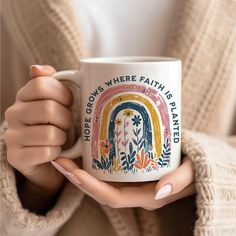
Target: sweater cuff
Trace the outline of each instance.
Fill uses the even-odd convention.
[[[80,204],[84,196],[84,193],[69,183],[65,187],[52,210],[49,211],[45,216],[37,215],[33,213],[28,210],[23,208],[17,193],[15,176],[13,168],[8,164],[7,159],[7,153],[5,144],[3,139],[3,135],[7,127],[7,123],[5,122],[1,125],[0,148],[1,153],[0,162],[0,169],[1,167],[0,176],[1,202],[1,214],[0,218],[1,226],[1,232],[6,236],[26,236],[36,236],[49,235],[47,236],[55,235],[61,226],[69,219],[72,214]]]
[[[236,149],[219,139],[205,135],[205,134],[184,130],[182,134],[182,149],[183,155],[192,160],[194,164],[195,176],[195,183],[197,191],[197,210],[198,218],[195,224],[195,235],[236,235],[236,188]]]

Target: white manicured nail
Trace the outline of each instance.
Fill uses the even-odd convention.
[[[51,161],[51,164],[60,172],[64,175],[68,174],[67,173],[67,171],[60,165],[56,162],[55,161]]]
[[[51,164],[60,172],[74,184],[76,185],[80,185],[81,183],[77,177],[71,173],[67,171],[60,165],[56,162],[55,161],[51,161]]]
[[[81,183],[77,177],[71,173],[69,172],[67,172],[66,176],[73,184],[77,185],[77,186],[81,184]]]
[[[167,196],[171,193],[172,189],[172,186],[170,184],[166,184],[168,185],[165,185],[159,189],[159,190],[156,194],[154,199],[157,200],[161,199]]]

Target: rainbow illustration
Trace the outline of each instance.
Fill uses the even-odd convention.
[[[138,171],[148,171],[157,170],[161,167],[168,166],[171,152],[171,135],[168,109],[165,101],[158,91],[152,88],[137,84],[126,84],[109,88],[102,94],[96,104],[93,119],[92,154],[93,158],[93,168],[99,170],[108,171],[111,173],[116,173],[121,172],[126,173],[130,172],[134,173]]]

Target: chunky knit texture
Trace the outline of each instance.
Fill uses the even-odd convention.
[[[156,211],[147,211],[140,208],[115,209],[100,205],[77,189],[69,183],[59,198],[54,208],[44,216],[38,216],[23,208],[17,194],[14,171],[6,161],[6,149],[2,136],[7,127],[5,122],[1,128],[1,173],[0,177],[1,197],[1,232],[3,236],[25,235],[29,236],[72,235],[117,235],[121,236],[132,235],[136,236],[173,235],[191,235],[191,230],[196,235],[236,235],[236,137],[232,135],[234,131],[232,126],[235,109],[236,93],[236,77],[234,68],[236,64],[236,2],[232,0],[185,0],[178,21],[175,26],[165,54],[169,56],[179,57],[183,62],[183,102],[182,113],[184,130],[182,136],[182,151],[184,155],[192,160],[194,164],[197,194],[196,200],[197,220],[194,215],[193,199],[184,199]],[[78,60],[87,55],[81,33],[73,15],[73,10],[68,0],[57,1],[53,0],[20,0],[7,0],[2,2],[2,13],[6,24],[27,64],[51,64],[57,69],[78,68]],[[194,226],[190,223],[194,221]]]

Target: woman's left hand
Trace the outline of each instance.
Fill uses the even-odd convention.
[[[97,179],[79,167],[71,160],[64,158],[60,158],[51,163],[74,184],[84,192],[101,204],[109,206],[113,208],[136,207],[140,207],[149,210],[154,210],[162,207],[170,203],[194,194],[195,193],[194,180],[194,170],[192,161],[188,159],[184,159],[183,163],[175,170],[164,176],[158,181],[151,182],[129,183],[105,182]]]

